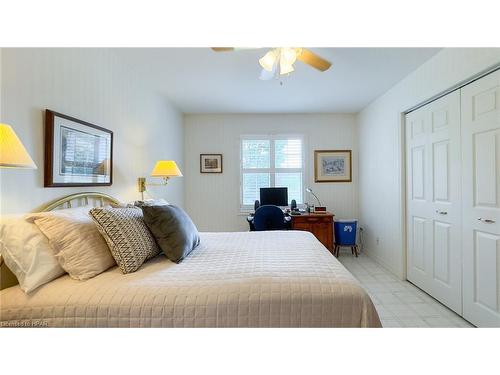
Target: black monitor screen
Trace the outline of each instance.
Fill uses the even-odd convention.
[[[275,187],[273,188],[260,188],[260,205],[264,205],[288,206],[288,193],[286,187]]]

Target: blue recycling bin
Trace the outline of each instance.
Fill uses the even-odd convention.
[[[340,247],[345,246],[351,247],[351,251],[358,257],[358,251],[356,243],[357,221],[355,220],[337,220],[334,222],[335,242],[335,246],[334,253],[338,258]]]
[[[347,220],[337,220],[334,222],[335,238],[335,244],[342,246],[356,246],[356,241],[357,221]]]

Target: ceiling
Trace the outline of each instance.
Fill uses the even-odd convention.
[[[295,65],[295,72],[281,80],[259,81],[260,68],[258,60],[268,49],[248,50],[240,50],[232,52],[214,52],[209,48],[121,48],[114,50],[139,76],[164,95],[184,113],[354,113],[359,111],[402,79],[438,52],[439,48],[311,48],[311,50],[332,62],[332,67],[327,71],[322,73],[298,61]]]

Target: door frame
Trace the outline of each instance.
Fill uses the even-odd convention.
[[[400,123],[398,129],[398,135],[400,158],[400,167],[399,182],[401,195],[400,196],[400,201],[401,213],[400,217],[402,238],[401,236],[401,246],[403,250],[402,263],[402,278],[407,281],[408,251],[407,215],[408,209],[406,175],[407,171],[406,166],[407,161],[406,148],[406,115],[457,90],[459,90],[465,86],[490,74],[500,69],[500,62],[483,70],[464,80],[437,94],[419,103],[400,113]]]

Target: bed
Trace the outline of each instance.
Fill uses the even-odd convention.
[[[65,275],[50,282],[27,295],[16,285],[0,291],[0,326],[94,327],[380,327],[380,320],[369,296],[357,281],[310,232],[293,231],[201,233],[201,245],[180,264],[175,264],[162,255],[149,260],[136,272],[123,275],[117,266],[87,281],[76,281]]]

